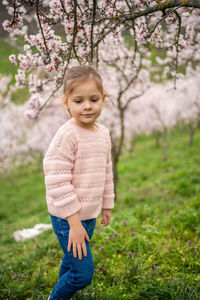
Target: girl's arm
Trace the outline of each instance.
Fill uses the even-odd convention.
[[[74,168],[75,154],[77,143],[76,138],[74,133],[70,130],[63,131],[63,127],[62,130],[58,131],[58,132],[52,141],[44,157],[43,162],[43,167],[45,176],[46,196],[47,204],[49,212],[50,212],[57,217],[64,219],[76,213],[81,209],[81,205],[75,192],[72,182],[73,177],[72,170]]]
[[[60,218],[67,219],[70,227],[68,246],[68,251],[70,251],[73,246],[73,253],[74,257],[82,258],[82,251],[85,256],[87,255],[85,239],[89,242],[89,238],[85,229],[82,225],[80,219],[78,212],[81,207],[81,205],[74,191],[74,188],[71,182],[73,177],[72,172],[74,165],[76,142],[75,135],[70,131],[58,131],[57,135],[54,138],[43,160],[43,164],[45,176],[46,194],[48,209],[54,210],[52,214]]]
[[[72,251],[71,250],[71,246],[73,246],[73,253],[74,257],[77,257],[77,252],[78,254],[78,258],[81,259],[82,259],[82,250],[84,256],[87,256],[87,251],[85,241],[86,239],[89,243],[90,240],[88,235],[80,220],[79,214],[78,212],[67,218],[67,222],[68,221],[70,227],[68,245],[68,252]]]

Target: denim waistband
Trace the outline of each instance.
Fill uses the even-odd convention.
[[[96,220],[96,218],[91,218],[93,219],[81,220],[81,222],[87,222],[85,223],[89,224]],[[67,219],[61,218],[55,216],[50,214],[50,216],[51,216],[56,219],[66,220],[67,222]]]

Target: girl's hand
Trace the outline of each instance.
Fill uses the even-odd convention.
[[[71,250],[71,246],[73,246],[73,253],[74,257],[77,257],[77,253],[78,253],[78,257],[81,261],[82,257],[82,250],[85,257],[86,255],[87,257],[87,250],[85,242],[86,239],[89,243],[90,241],[89,237],[87,233],[80,220],[79,214],[77,213],[76,213],[71,216],[67,218],[67,220],[70,226],[69,236],[68,245],[68,252],[72,251]]]
[[[84,256],[87,256],[87,250],[85,242],[85,238],[89,243],[90,240],[88,235],[85,229],[80,222],[80,225],[72,227],[70,227],[69,235],[68,248],[68,252],[72,251],[71,250],[71,246],[73,246],[73,254],[76,258],[78,253],[78,257],[81,261],[82,257],[82,250]]]
[[[110,222],[110,221],[112,214],[110,209],[103,209],[102,212],[102,219],[100,223],[103,224],[104,227],[108,225]]]

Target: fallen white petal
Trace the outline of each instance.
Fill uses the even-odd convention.
[[[19,242],[20,241],[24,241],[24,240],[32,238],[40,234],[44,231],[52,228],[52,224],[36,224],[33,228],[29,228],[15,231],[13,235],[15,240],[15,241]]]

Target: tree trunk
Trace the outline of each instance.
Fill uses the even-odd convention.
[[[120,122],[121,122],[120,126],[121,130],[121,134],[119,140],[119,142],[115,141],[112,136],[112,132],[111,134],[112,146],[112,159],[113,169],[114,187],[115,197],[115,201],[117,201],[117,186],[119,178],[118,174],[118,170],[117,167],[120,155],[121,155],[123,143],[124,143],[124,111],[122,108],[120,111]]]
[[[155,144],[156,148],[160,148],[161,144],[160,146],[160,141],[161,133],[158,131],[157,130],[154,134],[155,138]]]
[[[164,128],[162,136],[162,140],[163,154],[163,161],[167,161],[167,130],[168,129]]]
[[[195,131],[195,128],[193,124],[189,124],[189,146],[190,148],[193,144],[193,140]]]
[[[117,167],[118,165],[118,161],[119,157],[117,155],[116,157],[116,152],[114,151],[112,151],[113,155],[112,156],[113,172],[114,189],[115,197],[115,201],[117,201],[117,185],[119,180]]]
[[[130,157],[134,157],[134,152],[136,143],[138,139],[138,136],[136,136],[133,134],[132,133],[130,141],[127,148],[128,154]]]

